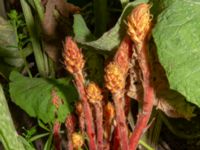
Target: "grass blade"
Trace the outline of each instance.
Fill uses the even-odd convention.
[[[34,27],[35,25],[33,16],[31,12],[31,8],[30,7],[25,0],[20,0],[22,8],[26,23],[32,44],[33,50],[35,57],[37,67],[39,72],[41,76],[47,76],[47,73],[45,67],[44,59],[43,54],[40,43],[38,39],[39,39],[36,34],[37,33]]]

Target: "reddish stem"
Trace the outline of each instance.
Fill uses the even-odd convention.
[[[97,134],[97,149],[99,150],[103,150],[103,112],[102,108],[101,103],[96,103],[94,104],[96,119],[95,117],[96,121],[95,119]]]
[[[57,120],[54,124],[53,131],[54,138],[55,148],[56,150],[60,150],[61,148],[61,139],[59,134],[60,128],[60,124]]]
[[[113,142],[113,146],[110,148],[113,150],[118,150],[120,146],[120,142],[119,131],[120,130],[118,126],[116,126],[114,130],[114,134],[113,139],[114,137]]]
[[[116,110],[116,119],[117,125],[120,130],[119,129],[120,145],[122,150],[127,150],[129,149],[128,142],[128,134],[126,120],[124,108],[124,99],[123,96],[125,95],[120,93],[122,92],[113,94],[113,97]]]
[[[143,103],[142,107],[142,111],[138,116],[137,122],[133,132],[130,139],[130,143],[129,146],[131,150],[135,150],[137,147],[139,140],[144,132],[147,126],[148,122],[149,121],[153,106],[154,90],[152,85],[151,84],[151,66],[149,60],[148,54],[148,50],[145,41],[144,43],[137,45],[136,48],[138,52],[139,61],[139,65],[141,69],[143,77],[142,82],[142,83],[144,90]]]
[[[79,93],[81,99],[83,103],[83,108],[85,120],[87,134],[89,139],[89,149],[92,150],[96,150],[95,135],[93,124],[93,119],[91,110],[89,104],[87,100],[87,97],[84,85],[83,82],[84,84],[84,79],[82,73],[77,73],[74,75],[75,79],[75,83]]]
[[[130,97],[129,98],[126,94],[125,96],[125,115],[128,116],[130,109],[131,100]]]
[[[124,74],[126,76],[129,69],[130,59],[132,55],[132,51],[131,47],[132,43],[131,38],[130,40],[129,36],[125,36],[120,44],[120,45],[115,55],[114,60],[120,67]]]
[[[113,93],[113,98],[116,110],[116,118],[117,126],[119,134],[120,140],[120,145],[122,150],[127,150],[129,149],[128,138],[128,133],[126,121],[124,105],[125,105],[125,101],[124,96],[125,98],[124,92],[120,90],[117,93]],[[124,80],[126,80],[127,74],[128,74],[129,66],[131,55],[131,39],[127,36],[125,36],[122,41],[114,58],[114,62],[116,62],[119,66],[122,71],[124,76]]]
[[[84,119],[84,114],[82,112],[79,117],[79,125],[81,133],[84,133],[85,126],[84,123],[85,117]]]

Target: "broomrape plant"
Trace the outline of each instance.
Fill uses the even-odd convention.
[[[128,17],[127,22],[128,27],[127,36],[125,36],[118,49],[113,61],[108,64],[105,69],[105,85],[110,92],[111,92],[114,105],[115,115],[116,124],[108,124],[118,129],[119,139],[119,143],[122,150],[136,149],[140,138],[144,132],[147,126],[148,121],[150,117],[153,105],[154,92],[151,83],[151,65],[149,61],[148,50],[148,38],[150,33],[151,27],[150,5],[146,4],[140,4],[134,9]],[[102,150],[105,148],[110,149],[110,146],[105,147],[103,133],[103,117],[105,118],[102,108],[109,104],[108,100],[103,99],[104,103],[101,102],[102,100],[101,90],[99,88],[96,84],[92,82],[87,85],[83,74],[84,60],[83,56],[81,51],[71,37],[67,37],[65,43],[64,51],[63,55],[66,69],[68,71],[74,76],[74,80],[76,87],[79,92],[80,99],[82,103],[83,107],[84,116],[84,120],[86,127],[86,132],[89,139],[88,141],[89,147],[92,150],[99,149],[97,150]],[[125,111],[125,98],[127,95],[126,91],[127,79],[130,63],[130,59],[132,51],[132,44],[134,48],[135,47],[139,65],[142,71],[142,84],[144,89],[143,104],[142,112],[139,115],[137,120],[136,126],[129,139],[128,133],[128,129],[126,116]],[[110,138],[115,138],[116,134],[110,134],[106,133],[112,137]],[[92,115],[93,108],[96,116]]]

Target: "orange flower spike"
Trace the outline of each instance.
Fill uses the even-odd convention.
[[[140,43],[144,41],[147,37],[149,33],[151,28],[151,24],[152,16],[150,14],[150,9],[151,5],[147,4],[141,4],[135,8],[128,17],[128,23],[127,21],[128,29],[128,33],[132,40],[136,43]]]
[[[83,54],[82,54],[80,49],[78,48],[77,44],[73,41],[71,37],[67,37],[65,41],[63,56],[64,58],[64,62],[66,69],[67,70],[72,74],[74,74],[78,72],[82,71],[83,67],[84,67],[85,61],[83,58]]]
[[[124,89],[125,85],[125,81],[124,78],[125,78],[123,73],[119,66],[116,63],[112,62],[106,67],[105,71],[105,75],[104,78],[105,76],[106,87],[112,92],[110,93],[115,93]]]
[[[86,91],[87,91],[87,95],[88,99],[91,103],[95,103],[99,101],[100,102],[101,101],[103,97],[101,93],[101,90],[98,86],[98,85],[93,82],[92,82],[88,84]]]

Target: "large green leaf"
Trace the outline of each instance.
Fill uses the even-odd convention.
[[[92,36],[89,30],[84,22],[83,18],[79,15],[75,15],[74,25],[73,27],[75,35],[75,39],[81,44],[85,46],[93,47],[93,48],[101,50],[110,51],[117,47],[119,44],[122,38],[126,33],[126,23],[125,25],[127,15],[131,12],[134,7],[141,3],[146,3],[150,0],[136,0],[136,1],[128,3],[124,9],[119,19],[116,24],[112,29],[107,32],[106,32],[98,39],[94,41],[88,41],[91,37]]]
[[[72,106],[69,104],[72,103],[79,98],[78,97],[75,87],[71,85],[70,79],[61,79],[57,80],[40,78],[31,78],[25,77],[20,74],[16,72],[12,72],[10,76],[11,83],[10,84],[10,93],[12,101],[15,103],[30,115],[30,116],[35,117],[42,119],[45,123],[49,122],[53,122],[56,116],[58,117],[59,121],[64,122],[65,119],[67,114],[72,110]],[[56,91],[57,94],[61,100],[59,103],[61,103],[57,111],[56,108],[52,101],[52,90]],[[55,116],[55,112],[57,112],[56,114]]]
[[[0,143],[1,141],[3,145],[6,150],[25,150],[25,149],[19,139],[17,133],[13,124],[13,123],[9,110],[4,94],[1,84],[0,85]]]
[[[170,88],[176,90],[186,97],[187,101],[189,101],[199,106],[200,108],[200,66],[200,29],[200,2],[197,0],[167,0],[166,4],[164,11],[160,14],[158,18],[157,23],[153,31],[153,35],[157,48],[159,58],[161,63],[165,69],[170,84]]]

